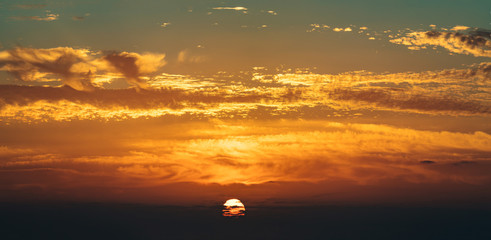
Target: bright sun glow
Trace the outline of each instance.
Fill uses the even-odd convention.
[[[240,216],[244,216],[245,214],[245,207],[241,201],[237,199],[229,199],[224,203],[223,216],[230,217]]]

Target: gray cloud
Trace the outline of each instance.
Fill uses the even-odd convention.
[[[112,64],[116,69],[124,75],[129,83],[139,88],[145,88],[146,86],[145,82],[140,78],[140,74],[139,69],[136,63],[137,61],[137,57],[133,56],[128,53],[110,53],[103,58]]]

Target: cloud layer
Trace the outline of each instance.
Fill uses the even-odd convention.
[[[180,191],[176,189],[148,199],[155,192],[148,189],[184,183],[199,184],[205,189],[211,185],[235,186],[234,192],[245,193],[242,184],[264,186],[263,192],[256,192],[248,197],[263,199],[286,185],[290,193],[281,191],[288,200],[306,190],[306,184],[318,189],[307,193],[324,194],[337,191],[336,200],[351,201],[373,197],[384,199],[393,193],[426,198],[439,196],[432,194],[419,195],[407,192],[406,185],[412,185],[418,189],[427,188],[430,192],[461,186],[489,186],[491,179],[489,175],[491,163],[489,158],[491,135],[481,132],[463,133],[443,131],[426,131],[372,124],[349,124],[326,121],[223,121],[197,122],[181,120],[172,124],[164,124],[160,121],[108,124],[89,122],[74,125],[68,128],[50,124],[19,129],[14,126],[3,129],[4,135],[0,136],[0,145],[9,142],[9,147],[0,147],[0,191],[4,192],[2,200],[23,192],[36,196],[40,194],[49,196],[56,193],[59,198],[97,200],[100,194],[94,194],[94,188],[111,192],[111,196],[119,196],[133,189],[141,189],[141,194],[130,199],[137,202],[163,201]],[[385,188],[392,186],[394,190],[374,193],[360,190]],[[180,195],[172,197],[188,200],[194,197],[195,193],[188,196]],[[332,200],[333,195],[319,200]]]
[[[102,54],[68,48],[43,50],[17,49],[2,52],[2,68],[24,82],[39,81],[41,85],[54,77],[60,78],[65,87],[21,86],[0,86],[0,119],[6,122],[30,121],[64,121],[76,119],[106,119],[184,117],[199,119],[220,118],[261,119],[265,120],[283,118],[327,119],[338,116],[371,118],[384,113],[460,116],[489,116],[491,112],[488,83],[491,78],[491,68],[489,63],[483,63],[464,69],[452,69],[414,73],[376,74],[365,72],[353,72],[335,75],[309,73],[282,73],[268,74],[265,69],[258,68],[248,75],[239,75],[207,77],[165,74],[154,74],[164,63],[164,56],[159,54],[113,53]],[[128,85],[137,89],[110,89],[102,87],[116,83],[114,79],[125,79]]]

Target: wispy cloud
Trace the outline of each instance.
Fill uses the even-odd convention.
[[[20,171],[29,169],[35,171],[46,169],[70,170],[77,173],[95,176],[105,175],[112,176],[111,187],[120,187],[124,184],[145,186],[159,184],[182,182],[229,184],[235,183],[258,184],[273,181],[295,181],[318,182],[333,179],[341,179],[359,184],[370,184],[399,178],[406,182],[437,182],[453,180],[477,184],[491,180],[487,174],[478,172],[480,168],[489,169],[487,155],[490,151],[491,135],[482,132],[462,133],[418,130],[373,124],[348,124],[336,122],[291,120],[254,123],[244,122],[240,124],[226,121],[217,121],[206,123],[182,123],[169,126],[165,124],[140,125],[137,131],[121,127],[107,126],[112,130],[100,132],[100,128],[77,132],[77,137],[63,138],[46,134],[38,137],[53,144],[49,146],[37,145],[36,151],[26,147],[0,149],[5,153],[0,164],[0,170]],[[100,145],[101,153],[73,152],[73,146],[83,146],[85,139],[93,139],[95,145]],[[445,168],[449,166],[454,167],[468,157],[476,158],[475,164],[463,170]],[[434,162],[433,169],[419,162],[423,160]],[[72,155],[64,156],[52,153],[69,151]],[[21,180],[15,175],[11,175],[11,182]],[[42,128],[39,132],[49,132]],[[71,136],[66,132],[61,136]],[[21,139],[29,138],[23,135]],[[124,180],[131,179],[131,183]]]
[[[58,47],[60,48],[44,49],[19,48],[3,51],[0,54],[0,70],[9,72],[19,80],[24,81],[43,81],[43,78],[50,74],[55,74],[61,77],[64,83],[79,90],[91,88],[90,77],[90,70],[84,73],[74,71],[74,66],[81,64],[87,59],[90,58],[90,51],[86,49],[77,49]]]
[[[86,19],[86,17],[90,16],[91,14],[89,13],[87,13],[82,16],[74,16],[73,15],[72,20],[78,21],[82,21]]]
[[[205,56],[194,53],[189,49],[186,49],[179,52],[178,57],[177,59],[179,63],[200,63],[206,61],[207,58]]]
[[[409,96],[398,96],[392,91],[374,89],[358,90],[353,91],[348,89],[342,89],[333,91],[330,95],[333,99],[339,99],[360,101],[374,104],[381,107],[386,107],[389,109],[410,109],[423,112],[425,111],[432,112],[430,111],[443,112],[455,112],[475,114],[491,115],[491,106],[479,102],[456,99],[454,99],[449,96],[445,96],[441,97],[435,96],[416,95],[412,94]]]
[[[146,82],[141,79],[142,75],[153,73],[166,64],[165,59],[164,61],[165,55],[163,54],[155,54],[151,53],[141,54],[125,52],[119,53],[111,53],[104,56],[103,59],[107,61],[119,72],[123,74],[128,83],[139,88],[146,88]]]
[[[487,30],[475,30],[467,33],[455,32],[442,32],[438,31],[416,32],[412,32],[408,33],[403,37],[391,39],[390,42],[407,46],[412,50],[418,50],[426,48],[428,46],[439,46],[445,48],[451,52],[460,54],[471,55],[478,57],[491,57],[491,32]],[[456,26],[452,30],[461,31],[469,28],[462,26]]]
[[[171,23],[169,22],[163,22],[161,25],[161,27],[165,28],[171,25]]]
[[[107,53],[102,56],[87,50],[59,49],[55,51],[51,49],[47,51],[26,51],[0,52],[4,70],[25,81],[41,81],[55,77],[61,78],[61,83],[72,88],[47,87],[6,86],[0,87],[0,119],[5,122],[14,121],[28,122],[41,120],[68,121],[72,119],[102,119],[149,118],[190,116],[197,119],[220,118],[232,116],[244,119],[275,119],[281,117],[315,119],[321,116],[348,116],[378,112],[387,112],[411,114],[459,116],[491,116],[491,104],[487,98],[489,91],[486,83],[491,77],[491,64],[485,63],[465,69],[453,69],[415,73],[375,74],[367,72],[356,72],[333,75],[305,72],[268,75],[261,74],[259,69],[248,80],[241,76],[230,75],[235,79],[242,79],[241,82],[231,82],[216,76],[212,78],[184,76],[167,74],[154,75],[164,63],[162,55],[127,53]],[[134,89],[105,89],[104,84],[109,84],[116,79],[125,79],[128,84],[144,90],[139,92]],[[187,51],[183,51],[179,58],[180,64],[189,64],[201,60]],[[10,58],[12,53],[19,57]],[[73,89],[91,91],[77,91]]]
[[[44,49],[22,48],[17,48],[0,52],[0,70],[6,71],[10,73],[20,81],[42,81],[51,75],[60,76],[63,83],[77,90],[92,90],[93,86],[92,79],[94,74],[103,73],[111,73],[122,74],[128,83],[140,88],[145,87],[141,77],[154,72],[166,64],[164,54],[160,54],[148,53],[142,54],[126,52],[111,52],[101,56],[100,52],[93,52],[87,49],[77,49],[66,47],[59,47],[57,48]]]
[[[217,10],[228,10],[243,11],[247,11],[248,9],[249,8],[238,6],[236,7],[215,7],[212,9]]]
[[[46,16],[42,17],[38,16],[14,16],[10,17],[10,19],[17,20],[26,20],[43,21],[54,21],[58,19],[59,18],[59,14],[49,13],[47,13]]]

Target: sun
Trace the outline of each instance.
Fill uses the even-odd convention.
[[[229,199],[224,203],[223,216],[230,217],[235,217],[244,216],[245,214],[245,207],[243,203],[238,199]]]

